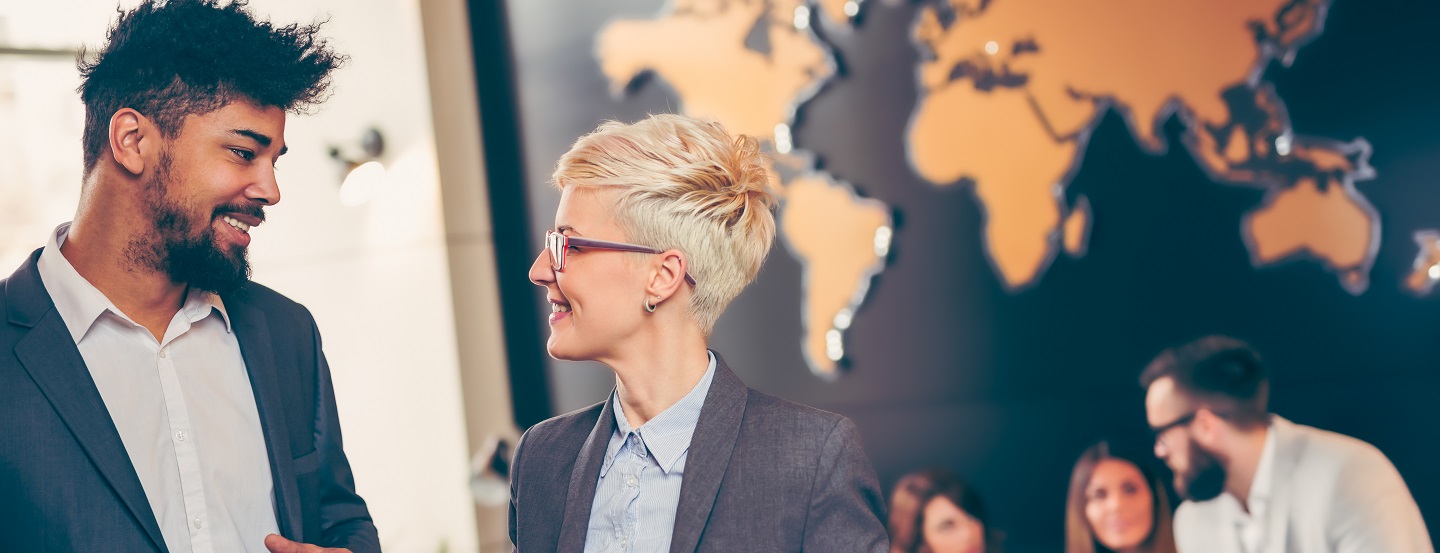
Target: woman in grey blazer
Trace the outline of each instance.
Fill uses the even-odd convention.
[[[530,269],[529,279],[546,289],[550,305],[548,352],[557,359],[600,361],[615,372],[616,388],[604,402],[536,424],[520,439],[511,472],[510,536],[518,552],[770,551],[886,552],[889,545],[883,524],[883,499],[854,425],[846,418],[750,390],[705,343],[721,311],[756,275],[775,237],[773,175],[754,138],[729,135],[719,124],[676,115],[656,115],[634,124],[606,123],[582,138],[559,161],[552,183],[562,192],[553,230],[546,232],[546,247]]]

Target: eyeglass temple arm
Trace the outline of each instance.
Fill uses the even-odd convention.
[[[661,253],[664,251],[644,246],[599,240],[590,239],[575,237],[566,237],[569,245],[579,247],[593,247],[621,251],[644,253]]]
[[[614,242],[566,236],[569,245],[580,247],[595,247],[621,251],[657,254],[662,253],[665,251],[643,246]],[[684,276],[686,281],[692,286],[696,286],[697,284],[693,277],[687,271]]]

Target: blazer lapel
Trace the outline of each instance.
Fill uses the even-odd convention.
[[[564,552],[583,552],[600,470],[609,441],[615,430],[613,391],[606,398],[603,408],[595,425],[578,455],[571,475],[557,550]]]
[[[113,421],[78,349],[43,285],[36,265],[40,254],[38,250],[6,283],[5,292],[9,308],[8,321],[32,329],[16,344],[15,353],[22,365],[72,433],[81,447],[159,551],[168,551],[144,491]]]
[[[276,365],[273,355],[272,342],[264,313],[239,297],[233,296],[223,299],[240,347],[255,398],[272,471],[278,528],[281,535],[289,539],[304,542],[303,527],[298,488],[294,472],[293,462]]]
[[[738,437],[749,390],[717,353],[715,375],[702,408],[686,459],[670,549],[671,553],[691,552],[696,550],[701,535],[709,518]]]

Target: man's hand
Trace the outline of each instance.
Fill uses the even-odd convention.
[[[271,553],[351,553],[350,550],[341,548],[322,548],[314,545],[298,543],[275,534],[270,534],[264,539],[264,544]]]

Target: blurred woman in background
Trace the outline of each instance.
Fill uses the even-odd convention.
[[[1108,444],[1103,441],[1088,448],[1080,457],[1073,468],[1067,503],[1066,526],[1066,553],[1175,553],[1169,501],[1163,485],[1136,460],[1112,454]]]
[[[980,498],[974,490],[948,471],[934,469],[908,474],[899,480],[892,495],[889,525],[893,553],[994,553],[998,551],[998,535],[988,528]]]

